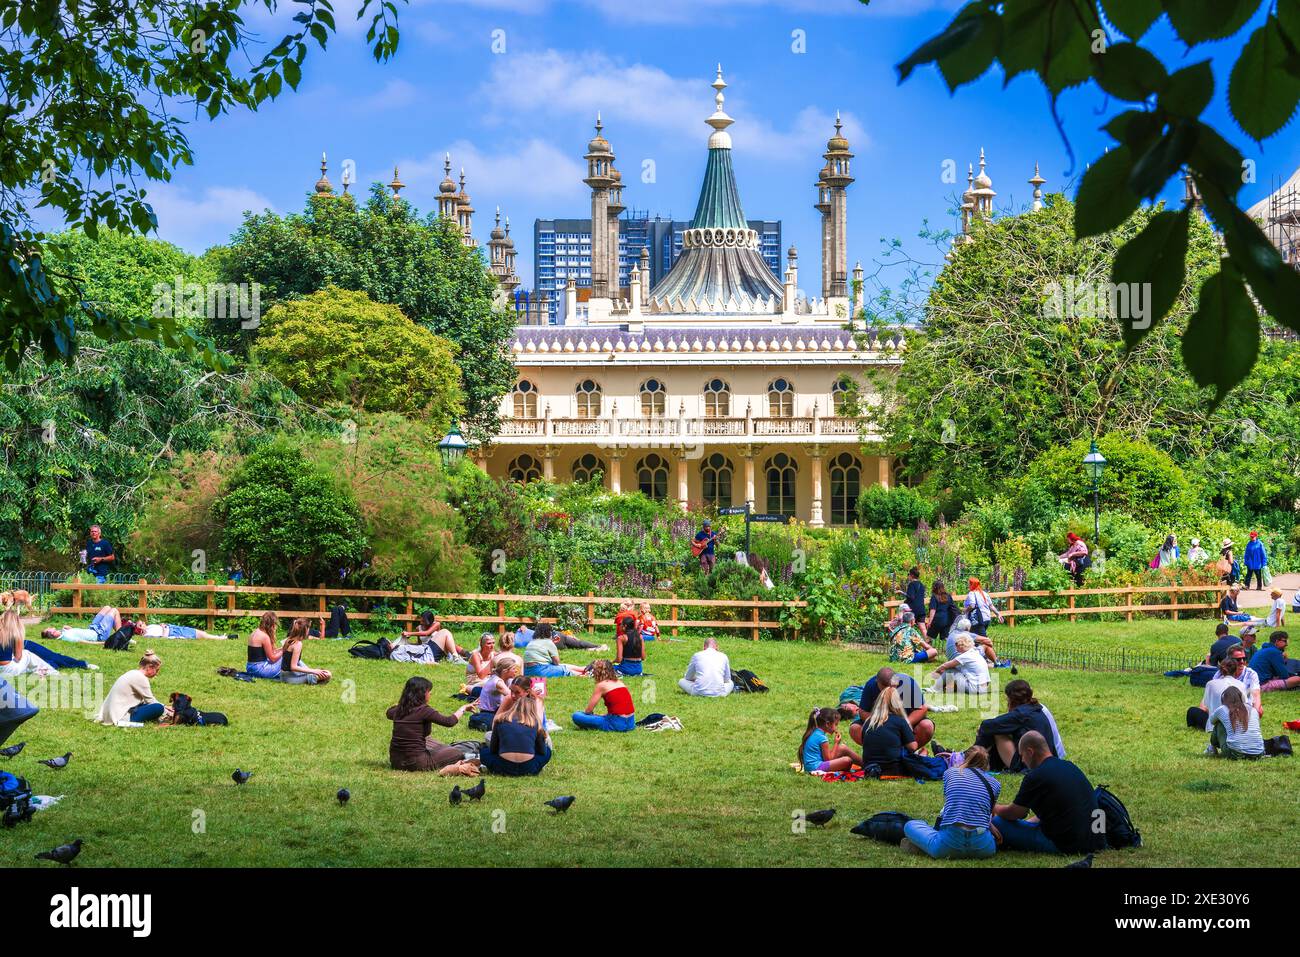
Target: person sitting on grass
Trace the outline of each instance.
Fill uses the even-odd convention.
[[[495,637],[489,632],[483,632],[480,637],[479,645],[469,657],[466,666],[466,685],[475,686],[487,681],[493,673],[493,663],[495,651]]]
[[[213,634],[199,628],[176,624],[161,623],[147,624],[136,620],[133,624],[134,634],[138,637],[154,639],[163,638],[190,640],[238,640],[239,635],[234,633],[218,634]]]
[[[834,708],[815,708],[810,712],[807,725],[797,753],[803,770],[807,772],[842,772],[851,770],[855,766],[862,766],[862,756],[843,744],[838,725],[840,718],[838,710]]]
[[[452,663],[464,663],[467,651],[456,644],[451,633],[432,611],[427,610],[421,613],[421,625],[414,630],[401,632],[401,638],[418,638],[432,649],[436,660],[440,660],[445,657]]]
[[[629,600],[625,600],[620,603],[620,607],[614,619],[614,626],[616,635],[624,633],[625,623],[629,621],[635,624],[637,616],[637,611],[633,602]]]
[[[616,653],[614,664],[615,669],[621,676],[642,676],[646,653],[645,644],[637,628],[636,619],[624,619],[622,632],[618,635]]]
[[[1220,622],[1216,627],[1214,640],[1202,664],[1217,667],[1219,663],[1233,646],[1240,643],[1238,639],[1231,635],[1228,623]]]
[[[463,752],[430,737],[431,726],[435,724],[444,727],[454,727],[465,713],[474,709],[467,703],[450,715],[443,715],[428,705],[432,685],[429,680],[419,675],[407,679],[398,703],[387,710],[386,716],[393,723],[389,750],[390,766],[397,771],[432,771],[464,760]]]
[[[915,733],[907,719],[898,689],[891,686],[880,691],[870,712],[866,714],[861,727],[862,766],[879,765],[881,775],[894,775],[903,773],[901,758],[905,751],[917,752],[919,747]]]
[[[1247,613],[1240,611],[1238,604],[1238,599],[1241,588],[1239,584],[1233,584],[1229,585],[1219,604],[1219,609],[1224,623],[1248,623],[1261,624],[1263,620],[1255,618]]]
[[[85,628],[69,625],[58,627],[46,627],[40,635],[47,640],[62,640],[83,643],[102,643],[121,627],[123,623],[119,609],[113,606],[105,605],[96,613],[89,628]]]
[[[660,634],[660,628],[648,602],[643,602],[639,605],[639,609],[636,621],[637,627],[643,639],[647,641],[654,641],[658,639]]]
[[[992,639],[973,631],[970,620],[965,614],[960,614],[954,622],[945,639],[945,658],[950,659],[957,657],[956,641],[960,637],[965,635],[971,638],[974,646],[984,657],[991,666],[997,666],[997,658]]]
[[[1059,736],[1046,710],[1036,699],[1028,682],[1023,679],[1015,679],[1007,684],[1004,689],[1008,710],[999,716],[981,721],[974,743],[988,750],[991,770],[1018,773],[1024,770],[1018,746],[1021,739],[1026,733],[1035,732],[1051,743],[1048,748],[1054,756],[1058,754],[1054,742]]]
[[[933,721],[927,717],[929,709],[920,686],[911,676],[897,672],[887,666],[880,669],[873,679],[865,682],[858,704],[859,717],[864,718],[873,711],[879,694],[886,688],[895,688],[908,722],[912,728],[919,748],[925,748],[933,738],[935,727]],[[859,720],[850,727],[851,738],[855,743],[862,744],[862,725]]]
[[[492,671],[480,687],[476,705],[478,712],[468,721],[468,726],[471,730],[486,731],[492,727],[495,716],[503,701],[510,696],[510,682],[520,674],[512,657],[501,657],[497,661]]]
[[[1261,647],[1249,661],[1249,665],[1259,676],[1261,683],[1261,691],[1266,693],[1294,689],[1300,685],[1300,675],[1291,674],[1286,654],[1289,638],[1287,631],[1273,631],[1269,638],[1269,643]]]
[[[620,678],[613,664],[606,659],[599,659],[592,663],[592,676],[596,685],[584,711],[573,713],[572,719],[579,729],[621,732],[632,731],[635,727],[634,703],[630,691]],[[595,708],[603,699],[607,712],[604,716],[595,714]]]
[[[974,636],[969,634],[960,634],[955,641],[957,655],[939,666],[932,675],[940,688],[951,688],[964,693],[973,694],[981,694],[989,691],[990,681],[988,663],[982,653],[975,648]]]
[[[545,731],[545,721],[540,701],[531,694],[528,679],[516,678],[512,684],[511,693],[496,714],[487,748],[481,752],[481,764],[484,769],[493,773],[511,776],[532,776],[540,773],[552,757],[552,750]]]
[[[889,636],[889,658],[890,662],[919,663],[938,658],[938,651],[927,642],[915,623],[915,616],[911,610],[904,608],[891,625]]]
[[[910,853],[922,853],[936,859],[973,859],[993,857],[998,847],[991,828],[993,809],[1002,784],[988,772],[989,756],[984,747],[972,746],[963,754],[960,766],[950,767],[943,775],[944,804],[937,825],[933,827],[923,820],[911,820],[904,827],[903,849]]]
[[[1028,731],[1019,739],[1017,764],[1028,769],[1013,803],[995,805],[992,826],[1001,849],[1046,853],[1085,854],[1106,848],[1106,832],[1096,829],[1098,810],[1094,789],[1082,771],[1074,764],[1054,755],[1045,737],[1037,731]]]
[[[709,697],[725,697],[735,689],[728,657],[718,649],[716,637],[710,636],[705,639],[702,650],[694,654],[690,660],[685,675],[678,683],[680,688],[689,695]]]
[[[115,681],[95,718],[98,723],[108,726],[122,726],[157,721],[163,717],[166,709],[153,695],[150,681],[160,672],[161,660],[151,649],[146,651],[140,659],[138,668],[127,671]]]
[[[97,670],[97,666],[92,665],[85,661],[60,654],[37,643],[25,640],[25,630],[18,611],[12,608],[0,614],[0,677],[10,678],[30,674],[42,677],[57,673],[58,669],[86,669]]]
[[[1232,687],[1242,693],[1244,699],[1252,701],[1254,709],[1260,709],[1260,684],[1257,675],[1251,670],[1251,687],[1247,687],[1245,672],[1249,670],[1246,664],[1244,653],[1239,647],[1235,646],[1219,661],[1219,674],[1207,683],[1204,689],[1202,699],[1198,707],[1203,714],[1199,727],[1208,727],[1208,716],[1219,707],[1223,694]]]
[[[555,642],[550,638],[550,625],[544,623],[539,625],[532,639],[524,650],[523,658],[524,666],[524,675],[528,677],[566,677],[583,674],[585,669],[561,663]]]
[[[1220,705],[1209,715],[1208,724],[1212,754],[1231,758],[1259,758],[1265,753],[1264,743],[1260,727],[1260,715],[1254,708],[1248,707],[1241,691],[1234,686],[1224,690]]]
[[[521,674],[524,666],[522,656],[516,651],[513,633],[506,631],[500,638],[499,645],[492,655],[491,663],[494,668],[496,661],[503,656],[507,656],[513,659],[517,664]]]
[[[299,617],[294,620],[281,648],[281,670],[278,680],[290,684],[323,684],[330,680],[332,674],[328,670],[311,668],[301,661],[304,640],[306,639],[309,626],[308,619]]]
[[[269,679],[278,678],[281,672],[283,651],[276,644],[276,634],[278,626],[278,617],[274,612],[268,611],[261,616],[258,626],[250,634],[247,645],[247,663],[245,667],[246,672],[260,678]]]

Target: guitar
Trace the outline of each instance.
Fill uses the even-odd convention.
[[[722,540],[726,536],[727,529],[724,528],[717,532],[712,533],[708,538],[700,540],[692,540],[691,547],[692,556],[698,558],[711,543]]]

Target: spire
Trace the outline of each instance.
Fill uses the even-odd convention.
[[[1036,161],[1035,165],[1034,176],[1028,180],[1033,188],[1033,199],[1031,209],[1037,211],[1043,209],[1042,196],[1043,196],[1041,187],[1047,181],[1040,174],[1039,165]]]
[[[321,175],[315,185],[315,192],[319,195],[332,195],[333,191],[332,186],[327,175],[327,161],[326,154],[323,150],[320,167]]]
[[[713,128],[715,132],[711,134],[708,143],[709,149],[730,149],[732,144],[726,129],[735,122],[723,109],[723,105],[725,98],[723,91],[727,86],[722,76],[722,69],[719,62],[716,77],[711,85],[715,90],[715,112],[704,121]]]
[[[395,164],[393,179],[389,185],[393,192],[393,198],[397,198],[401,189],[405,187],[405,184],[400,181],[398,170],[398,168]]]

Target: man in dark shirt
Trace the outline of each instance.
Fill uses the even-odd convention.
[[[89,531],[89,538],[86,544],[86,560],[89,570],[95,577],[98,583],[102,584],[106,583],[107,575],[113,571],[115,557],[112,544],[102,536],[101,526],[93,525]]]
[[[704,543],[698,554],[701,570],[707,574],[713,571],[716,561],[715,542],[718,535],[711,530],[711,522],[705,519],[701,528],[694,537],[695,543]]]
[[[1071,762],[1053,756],[1045,738],[1035,730],[1024,733],[1019,744],[1020,759],[1029,770],[1013,803],[995,805],[993,823],[995,836],[1003,849],[1047,853],[1087,853],[1102,850],[1106,845],[1104,817],[1097,804],[1093,787],[1080,769]],[[1032,812],[1035,818],[1027,819]]]
[[[1239,639],[1235,638],[1230,634],[1228,624],[1220,623],[1216,628],[1216,639],[1212,644],[1204,664],[1217,666],[1233,645],[1240,643]]]
[[[926,618],[926,610],[925,587],[920,578],[920,570],[916,566],[909,570],[904,603],[913,612],[919,629],[925,634],[924,622]]]
[[[897,673],[890,667],[883,667],[877,673],[875,678],[866,682],[859,702],[860,716],[863,720],[869,715],[882,689],[892,686],[898,689],[900,700],[914,734],[918,748],[924,748],[934,736],[934,722],[927,717],[928,711],[922,690],[916,681],[908,675]],[[850,729],[851,736],[855,742],[862,744],[862,725],[856,722]]]
[[[1291,674],[1286,655],[1289,639],[1287,631],[1275,631],[1270,635],[1269,642],[1256,651],[1250,659],[1249,666],[1258,674],[1261,684],[1261,691],[1268,692],[1294,689],[1300,685],[1300,676]]]

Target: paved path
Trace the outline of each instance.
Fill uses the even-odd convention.
[[[1300,587],[1300,573],[1274,574],[1270,587],[1256,591],[1253,584],[1250,590],[1243,589],[1239,598],[1239,607],[1246,609],[1266,608],[1271,604],[1270,591],[1273,587],[1280,588],[1283,592],[1283,597],[1288,601],[1288,610],[1293,595]]]

